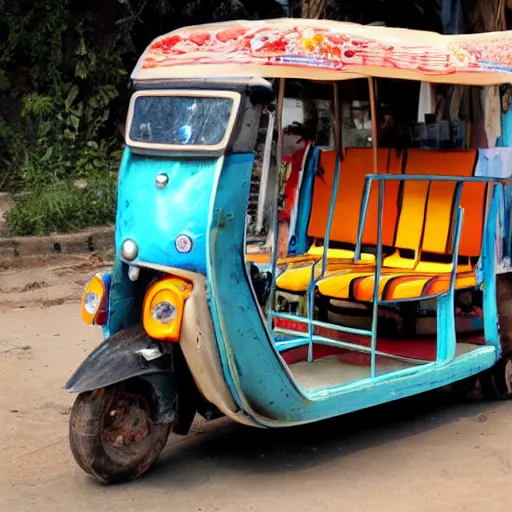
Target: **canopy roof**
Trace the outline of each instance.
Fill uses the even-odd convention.
[[[282,19],[255,21],[237,21],[180,28],[153,41],[142,55],[132,74],[134,80],[212,77],[279,77],[324,80],[339,80],[372,76],[397,78],[444,83],[487,85],[512,82],[512,31],[467,35],[445,36],[438,33],[372,26],[323,20],[295,19]]]

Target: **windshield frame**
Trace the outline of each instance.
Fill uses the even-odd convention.
[[[140,90],[133,93],[131,97],[127,117],[125,136],[126,143],[130,148],[144,150],[165,151],[183,153],[218,153],[224,151],[230,140],[240,107],[241,101],[241,94],[235,91],[215,90],[189,89],[151,89],[149,90]],[[232,100],[232,107],[227,124],[225,133],[222,139],[219,143],[211,145],[187,145],[144,142],[131,139],[130,134],[132,126],[135,108],[135,104],[138,98],[143,97],[157,97],[155,96],[172,97],[211,98],[223,98]]]

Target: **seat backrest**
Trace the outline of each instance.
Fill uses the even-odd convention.
[[[346,150],[340,169],[338,189],[330,237],[331,241],[356,245],[357,235],[365,183],[365,176],[374,172],[373,165],[373,148],[350,148]],[[328,215],[333,181],[336,163],[336,154],[334,150],[322,151],[319,164],[319,171],[315,181],[311,213],[308,232],[309,236],[318,239],[324,239]],[[383,245],[392,245],[398,211],[398,192],[399,188],[396,182],[386,183],[385,194],[385,213],[383,221]],[[378,190],[376,182],[371,192],[367,209],[367,216],[363,238],[363,244],[375,245],[377,240],[377,232]],[[383,174],[390,172],[401,173],[401,159],[395,150],[379,149],[377,172]]]
[[[384,190],[384,206],[382,224],[382,245],[387,246],[393,246],[399,210],[400,181],[385,181]],[[373,181],[367,208],[362,243],[369,245],[376,245],[378,232],[378,193],[379,183]],[[379,149],[379,174],[402,174],[403,154],[393,149],[389,150],[383,149],[381,154]],[[387,168],[384,168],[384,160],[385,152],[387,152]]]
[[[451,230],[454,217],[454,204],[456,183],[442,182],[417,182],[412,181],[403,183],[402,202],[395,244],[397,248],[418,251],[421,246],[422,252],[441,254],[449,254],[451,250]],[[412,149],[407,152],[404,173],[408,175],[419,175],[472,177],[476,166],[477,150],[461,150],[445,151]],[[460,256],[469,256],[478,255],[480,251],[485,195],[485,184],[468,183],[463,185],[460,205],[465,209],[462,234],[459,250]]]
[[[475,257],[480,255],[482,246],[485,216],[487,204],[487,197],[488,185],[484,183],[465,183],[463,186],[460,203],[464,211],[464,215],[461,236],[459,246],[459,255],[464,256]]]

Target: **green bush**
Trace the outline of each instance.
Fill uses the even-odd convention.
[[[6,215],[6,225],[12,235],[26,236],[31,235],[46,235],[58,232],[71,232],[88,227],[112,224],[115,219],[116,200],[117,188],[115,178],[110,174],[102,174],[77,182],[71,179],[59,181],[40,190],[36,189],[16,199],[13,207]]]

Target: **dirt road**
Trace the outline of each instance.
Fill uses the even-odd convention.
[[[342,511],[403,512],[414,511],[501,512],[510,510],[509,489],[512,482],[512,403],[458,404],[446,395],[435,393],[310,426],[278,431],[255,430],[222,420],[209,424],[197,424],[193,434],[187,438],[173,437],[154,470],[138,482],[118,487],[102,487],[88,478],[73,462],[67,443],[67,419],[73,398],[61,388],[70,373],[100,340],[99,330],[82,326],[78,316],[77,299],[90,268],[74,264],[67,267],[0,274],[0,511],[73,511],[175,512],[246,511],[291,512]]]

